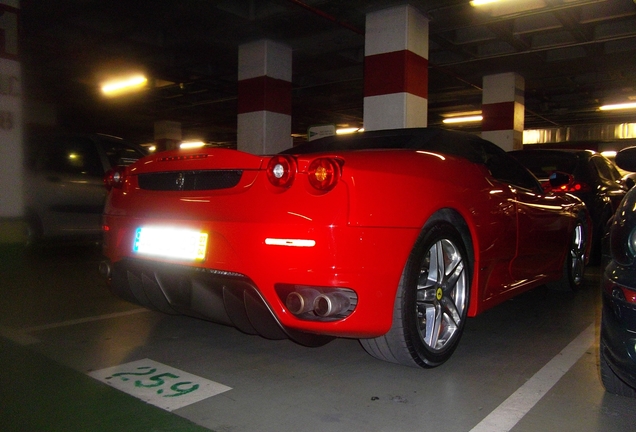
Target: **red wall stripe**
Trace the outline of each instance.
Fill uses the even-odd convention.
[[[514,101],[504,102],[489,104],[482,104],[482,114],[483,118],[482,123],[482,131],[489,131],[510,130],[514,129]]]
[[[269,111],[284,114],[291,115],[292,107],[292,87],[291,82],[264,76],[238,81],[238,114],[260,111]]]
[[[428,59],[406,50],[392,52],[373,55],[365,57],[365,70],[364,93],[365,97],[382,95],[405,92],[428,99]]]

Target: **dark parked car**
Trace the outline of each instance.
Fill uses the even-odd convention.
[[[116,166],[129,164],[146,155],[146,151],[141,147],[117,138],[105,135],[93,134],[56,135],[32,136],[27,141],[28,156],[25,177],[26,195],[27,241],[32,244],[44,239],[101,239],[101,217],[107,193],[103,180],[104,174]]]
[[[610,219],[629,188],[626,181],[612,162],[601,154],[590,150],[561,150],[534,149],[508,152],[533,173],[541,182],[545,190],[550,189],[554,192],[570,193],[580,198],[587,206],[593,222],[592,252],[591,261],[597,264],[600,260],[600,241]],[[571,175],[571,181],[567,184],[554,189],[550,186],[549,179],[556,172]]]
[[[613,218],[608,235],[604,239],[603,252],[608,264],[604,268],[602,280],[602,311],[600,345],[600,369],[602,381],[608,392],[625,396],[636,397],[636,209],[636,188],[632,188],[626,195]],[[620,151],[616,158],[616,163],[624,169],[630,171],[636,171],[636,146]]]

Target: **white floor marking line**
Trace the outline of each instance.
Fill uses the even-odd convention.
[[[20,331],[26,333],[46,330],[91,322],[127,316],[143,312],[149,312],[149,309],[141,308],[140,308],[127,311],[82,318],[55,323],[47,324],[20,329]]]
[[[140,360],[88,373],[88,375],[111,386],[151,404],[168,411],[172,411],[221,393],[231,390],[232,388],[180,370],[164,364],[148,359]]]
[[[16,329],[0,326],[0,337],[8,339],[20,345],[25,346],[35,344],[41,341],[37,338],[28,334],[28,333],[46,330],[97,321],[127,316],[143,312],[149,312],[149,309],[141,308],[140,308],[127,311],[82,318],[78,319],[36,326],[20,329]]]
[[[23,332],[15,330],[11,328],[0,326],[0,337],[10,340],[22,346],[26,346],[38,343],[40,342],[40,340]]]
[[[594,332],[595,326],[592,324],[581,333],[564,349],[541,369],[529,380],[478,424],[470,432],[507,432],[511,430],[584,354],[594,342],[595,336]]]

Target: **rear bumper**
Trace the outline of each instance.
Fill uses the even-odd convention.
[[[113,265],[106,263],[109,267],[110,282],[109,287],[115,295],[133,303],[139,304],[153,310],[174,315],[181,314],[235,327],[244,333],[258,335],[270,339],[284,339],[288,338],[305,345],[318,345],[330,339],[322,338],[285,328],[276,318],[254,284],[246,276],[179,265],[160,263],[131,259],[124,259]]]
[[[110,263],[111,272],[111,291],[121,298],[162,312],[193,316],[236,327],[245,332],[275,339],[288,337],[303,343],[303,334],[360,338],[376,337],[387,332],[391,326],[395,295],[404,265],[419,231],[413,229],[363,228],[306,225],[237,223],[176,221],[171,222],[210,232],[210,252],[203,263],[180,263],[175,261],[141,258],[132,253],[132,240],[137,227],[146,224],[162,224],[161,220],[143,220],[106,215],[105,222],[104,252]],[[309,319],[292,314],[285,305],[285,296],[289,289],[303,289],[308,287],[321,290],[344,289],[354,291],[357,302],[352,312],[343,317],[324,320]],[[267,237],[279,237],[316,240],[315,247],[291,247],[265,244]]]

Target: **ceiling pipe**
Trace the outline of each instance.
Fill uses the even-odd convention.
[[[364,30],[358,28],[345,22],[339,20],[331,15],[328,14],[299,0],[287,0],[290,2],[309,11],[330,21],[341,26],[358,34],[363,35],[365,34]]]

